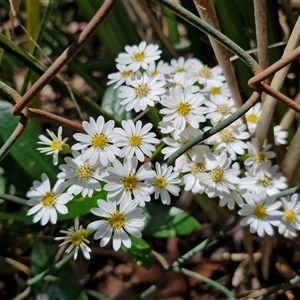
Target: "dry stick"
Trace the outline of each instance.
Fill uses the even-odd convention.
[[[70,120],[56,115],[40,109],[32,108],[28,108],[29,116],[37,116],[50,120],[54,122],[72,129],[79,132],[86,133],[82,125]]]
[[[169,52],[174,58],[178,58],[179,56],[177,52],[172,45],[168,39],[163,32],[160,25],[154,16],[147,3],[145,0],[141,0],[138,2],[141,7],[143,11],[147,16],[155,32],[161,41]]]
[[[254,8],[255,21],[255,25],[257,44],[257,48],[258,62],[262,69],[266,69],[269,65],[268,44],[267,22],[266,9],[266,5],[265,0],[253,0]],[[272,144],[274,144],[274,136],[273,127],[271,126],[272,120],[271,120],[270,124],[266,124],[267,128],[266,129],[266,134],[265,138]],[[263,104],[267,95],[263,93],[261,97]],[[270,78],[266,78],[265,83],[270,84],[271,81]]]
[[[300,159],[300,146],[299,148],[300,142],[300,126],[299,126],[290,144],[282,162],[281,166],[281,170],[287,179],[288,183],[290,187],[295,185],[297,181],[298,178],[294,178],[294,174],[298,165],[298,163]]]
[[[281,129],[286,131],[289,130],[290,127],[295,118],[297,113],[292,109],[289,109],[285,114],[281,120],[280,125]],[[294,100],[296,104],[297,103],[300,104],[300,91],[296,96]]]
[[[17,115],[29,104],[33,97],[37,95],[41,91],[45,85],[49,83],[68,62],[75,56],[92,37],[103,22],[115,6],[118,0],[105,0],[105,1],[98,11],[88,24],[86,28],[82,32],[76,41],[75,41],[66,49],[40,78],[34,84],[25,94],[18,103],[14,106],[12,110],[12,114]]]
[[[281,87],[284,81],[289,68],[287,65],[291,63],[293,59],[297,58],[297,51],[299,53],[299,47],[293,51],[292,51],[299,43],[300,38],[299,34],[300,28],[300,17],[299,17],[283,54],[282,59],[277,62],[267,69],[269,71],[265,73],[266,70],[250,79],[248,83],[252,88],[259,82],[263,81],[273,73],[280,71],[276,73],[272,81],[271,86],[273,89],[280,90]],[[266,135],[267,129],[271,123],[271,119],[276,104],[276,100],[272,97],[267,96],[266,99],[267,100],[263,108],[262,113],[255,132],[253,136],[257,137],[261,145],[263,144]],[[290,53],[294,53],[290,56],[289,55]],[[287,58],[288,60],[284,59]]]
[[[243,104],[236,78],[231,65],[230,58],[227,48],[221,44],[212,37],[208,35],[210,41],[219,64],[221,67],[231,92],[236,107],[238,108],[242,106]],[[194,0],[195,5],[201,18],[209,24],[215,28],[220,31],[220,28],[217,16],[212,3],[210,0]]]

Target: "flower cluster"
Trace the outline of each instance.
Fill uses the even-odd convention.
[[[72,242],[66,252],[76,249],[75,259],[80,248],[86,258],[90,257],[90,248],[86,245],[88,233],[94,232],[94,238],[100,241],[100,247],[106,246],[111,239],[114,250],[118,250],[122,244],[127,247],[131,246],[130,235],[140,238],[146,219],[142,209],[152,198],[161,200],[163,204],[170,205],[173,196],[178,196],[181,189],[197,194],[205,194],[210,198],[218,197],[220,206],[226,206],[231,210],[238,208],[238,214],[244,217],[241,222],[242,226],[250,226],[250,231],[261,236],[274,233],[274,225],[283,236],[295,236],[300,227],[300,206],[297,195],[276,200],[276,193],[288,187],[287,181],[273,160],[276,156],[273,145],[265,143],[261,146],[257,139],[253,137],[261,112],[261,103],[257,103],[246,113],[245,120],[238,120],[219,132],[209,137],[200,145],[195,145],[176,160],[174,166],[156,162],[155,166],[150,163],[151,157],[156,155],[158,145],[163,145],[161,152],[166,160],[180,148],[193,139],[226,119],[237,110],[220,67],[209,67],[196,58],[186,58],[172,59],[170,64],[159,59],[161,51],[157,45],[142,42],[138,45],[125,47],[126,52],[118,55],[116,67],[118,71],[108,76],[108,84],[114,84],[114,89],[118,90],[119,103],[128,111],[140,112],[155,106],[160,117],[160,121],[153,131],[153,124],[147,123],[143,125],[142,121],[123,120],[120,127],[115,126],[114,120],[105,121],[102,116],[82,123],[85,133],[75,133],[73,137],[77,142],[71,147],[72,152],[59,167],[60,171],[57,182],[52,189],[47,175],[43,174],[41,182],[36,181],[27,195],[30,199],[27,204],[33,206],[27,214],[35,214],[33,221],[45,225],[49,220],[53,225],[57,219],[57,212],[66,215],[68,202],[78,195],[89,197],[102,190],[107,192],[107,200],[98,199],[97,206],[90,212],[101,219],[89,224],[85,231],[75,219],[75,229],[61,232],[66,233],[63,244]],[[41,144],[48,146],[40,149],[42,153],[53,154],[55,165],[58,161],[58,154],[66,140],[62,140],[62,132],[60,127],[57,136],[49,132],[52,140],[40,135]],[[276,125],[274,132],[276,145],[285,144],[287,134]]]

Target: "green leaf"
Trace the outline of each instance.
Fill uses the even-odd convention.
[[[55,251],[54,250],[51,246],[50,244],[42,242],[38,239],[36,238],[33,243],[32,247],[31,258],[31,265],[30,267],[33,277],[39,274],[51,266],[52,263],[55,255]],[[34,285],[33,287],[37,293],[41,292],[43,284],[43,283],[44,282],[40,281],[35,284]]]
[[[171,236],[176,236],[183,235],[187,234],[200,227],[200,225],[198,221],[187,213],[175,207],[165,206],[159,205],[155,203],[147,203],[146,208],[145,207],[148,222],[147,225],[143,231],[143,235],[150,235],[161,238],[167,238]]]
[[[52,156],[48,156],[40,153],[37,149],[37,143],[40,132],[30,120],[25,130],[21,137],[8,154],[1,162],[1,166],[5,171],[5,175],[17,189],[25,194],[29,189],[31,187],[34,180],[41,180],[41,174],[46,173],[52,182],[56,182],[57,168],[53,165]],[[0,145],[3,145],[8,139],[15,129],[18,123],[20,117],[16,117],[11,114],[12,105],[6,101],[0,100]]]
[[[130,236],[130,237],[132,244],[131,248],[126,248],[126,247],[122,245],[122,249],[124,250],[132,256],[138,265],[146,269],[150,269],[152,265],[153,261],[153,255],[150,247],[143,239]]]
[[[100,191],[102,192],[94,193],[94,195],[90,198],[86,197],[79,197],[74,199],[67,204],[68,209],[68,213],[64,215],[59,214],[58,216],[58,220],[66,220],[75,218],[75,217],[84,215],[90,213],[90,209],[94,207],[98,207],[97,202],[100,198],[101,199],[105,200],[107,195],[107,191]]]
[[[113,115],[115,119],[119,121],[131,119],[131,114],[130,112],[125,110],[125,106],[120,104],[121,99],[118,96],[118,89],[114,89],[113,86],[115,85],[111,85],[106,88],[102,101],[102,109],[104,109],[108,114]]]

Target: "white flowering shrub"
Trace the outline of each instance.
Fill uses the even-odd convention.
[[[34,223],[38,226],[54,226],[65,220],[71,220],[72,227],[59,229],[63,236],[53,238],[69,258],[91,260],[95,247],[127,251],[142,267],[151,268],[153,261],[153,252],[143,237],[154,236],[166,238],[175,235],[188,235],[201,226],[193,215],[176,208],[176,203],[187,194],[193,195],[202,201],[218,203],[222,212],[234,217],[240,228],[260,238],[277,235],[287,239],[297,238],[300,230],[300,205],[297,187],[291,190],[290,178],[285,177],[281,169],[282,153],[288,150],[288,131],[281,128],[281,124],[273,123],[269,130],[272,134],[262,141],[257,134],[262,118],[262,103],[260,99],[254,103],[243,114],[237,104],[220,66],[210,66],[201,61],[200,57],[180,57],[164,61],[160,45],[143,41],[135,45],[127,45],[115,60],[115,72],[107,75],[107,86],[103,101],[102,114],[97,112],[97,117],[88,116],[81,125],[61,122],[76,131],[73,135],[66,137],[63,126],[59,126],[57,133],[46,128],[46,135],[40,134],[36,142],[41,161],[45,161],[45,167],[40,166],[41,174],[31,174],[34,180],[27,193],[25,217],[23,212],[23,220]],[[204,246],[200,244],[183,259],[191,257],[197,249],[202,250]],[[56,169],[48,172],[49,163],[53,164]],[[169,269],[175,269],[181,262],[175,262]]]

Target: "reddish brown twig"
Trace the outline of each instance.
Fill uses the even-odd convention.
[[[82,125],[68,119],[56,115],[40,109],[32,108],[28,108],[28,112],[30,116],[37,116],[50,120],[59,124],[67,127],[79,132],[86,133],[83,128]]]
[[[91,38],[95,33],[96,31],[116,5],[117,0],[106,0],[101,7],[85,28],[77,39],[66,49],[40,78],[34,84],[25,94],[12,109],[12,115],[19,115],[22,110],[28,105],[33,98],[35,96],[42,90],[45,85],[49,83],[68,62],[76,55]]]
[[[255,89],[255,88],[258,84],[266,79],[290,63],[300,56],[300,46],[296,48],[289,54],[289,55],[279,60],[266,69],[262,71],[253,77],[248,81],[248,85],[253,88]]]

